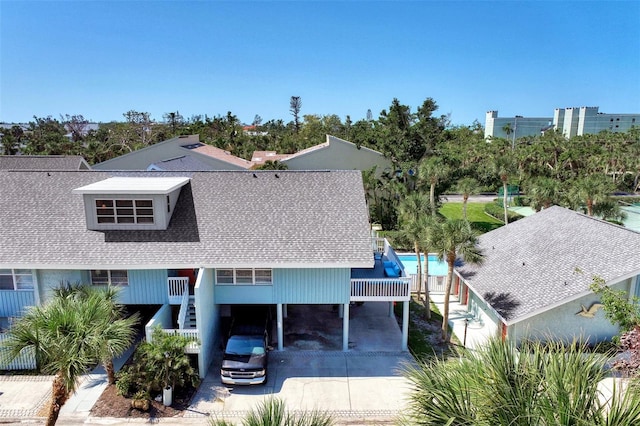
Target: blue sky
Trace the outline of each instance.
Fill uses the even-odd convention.
[[[471,124],[475,118],[484,124],[485,111],[498,109],[500,116],[552,116],[555,107],[598,106],[605,113],[640,113],[640,1],[542,1],[530,2],[464,1],[382,2],[350,1],[229,2],[145,1],[0,1],[0,122],[22,122],[47,115],[80,114],[93,121],[123,121],[123,113],[131,109],[148,112],[158,121],[164,113],[177,110],[186,118],[196,114],[216,116],[230,111],[249,124],[257,113],[264,119],[291,120],[288,101],[293,94],[302,98],[302,114],[351,116],[354,121],[365,117],[369,108],[375,117],[396,98],[414,110],[429,96],[440,105],[439,114],[450,113],[453,124]]]

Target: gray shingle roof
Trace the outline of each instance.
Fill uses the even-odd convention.
[[[481,266],[466,265],[456,268],[471,288],[488,302],[508,323],[518,321],[589,292],[588,287],[594,276],[599,276],[611,284],[640,273],[640,233],[635,232],[570,210],[555,206],[513,223],[482,235],[478,241],[486,259]]]
[[[12,172],[0,172],[0,253],[0,267],[63,268],[100,268],[117,267],[133,269],[206,266],[301,267],[364,267],[373,265],[367,212],[360,171],[304,172],[289,171],[219,172]],[[168,229],[164,231],[90,231],[86,229],[82,196],[71,190],[115,176],[191,176],[191,183],[183,188]]]
[[[0,156],[0,170],[81,170],[90,168],[82,156],[66,155],[46,155],[38,156],[25,155],[5,156]]]

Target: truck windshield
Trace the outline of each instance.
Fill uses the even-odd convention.
[[[264,343],[261,337],[243,336],[233,336],[228,340],[225,352],[228,354],[239,355],[265,355]]]

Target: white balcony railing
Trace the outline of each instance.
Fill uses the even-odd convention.
[[[398,278],[386,279],[382,278],[378,279],[373,278],[361,279],[351,279],[351,295],[350,300],[355,302],[362,301],[408,301],[410,298],[410,289],[411,279],[407,277],[402,277]]]
[[[174,305],[182,303],[184,293],[187,292],[188,294],[188,289],[189,277],[170,277],[167,279],[168,289],[169,303]]]
[[[162,329],[163,333],[171,335],[179,335],[187,338],[190,342],[185,349],[185,353],[194,354],[200,353],[200,335],[198,329]]]

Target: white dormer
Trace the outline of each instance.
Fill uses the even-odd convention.
[[[75,189],[72,193],[83,194],[87,229],[94,230],[165,230],[168,226],[181,189],[191,180],[186,177],[114,177]]]

